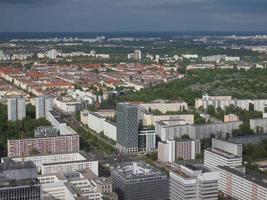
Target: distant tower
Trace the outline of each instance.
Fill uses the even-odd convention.
[[[21,97],[16,97],[12,98],[9,98],[8,101],[8,120],[12,121],[21,120],[26,117],[26,109],[25,98]]]
[[[58,52],[57,51],[56,49],[51,49],[53,50],[49,50],[47,54],[48,58],[51,59],[56,59],[57,57]]]
[[[35,99],[36,113],[36,119],[42,118],[46,118],[48,113],[48,112],[53,110],[53,106],[54,104],[53,99],[52,97],[44,96],[42,97],[38,97]]]
[[[118,146],[122,153],[133,153],[138,152],[138,116],[137,105],[132,104],[128,103],[118,103],[117,106],[117,136]]]
[[[98,109],[100,108],[100,103],[99,96],[96,97],[95,108]]]
[[[133,56],[135,60],[141,60],[142,58],[142,54],[140,50],[134,50],[134,54],[133,52],[134,55]]]

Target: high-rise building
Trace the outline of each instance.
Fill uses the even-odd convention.
[[[58,52],[57,51],[56,49],[51,49],[53,50],[49,50],[47,53],[48,58],[51,59],[56,59],[57,57]]]
[[[142,54],[140,50],[134,50],[133,56],[135,60],[141,60],[142,58]]]
[[[119,199],[128,200],[138,200],[136,199],[145,200],[169,200],[169,181],[168,177],[159,170],[153,167],[142,162],[135,162],[131,163],[126,163],[119,166],[113,169],[111,174],[114,191],[118,193]]]
[[[26,117],[26,111],[25,98],[21,97],[15,97],[13,98],[9,98],[8,101],[8,120],[12,121],[21,120]]]
[[[140,130],[138,134],[138,147],[139,151],[147,152],[148,151],[154,151],[156,148],[156,135],[154,130],[152,129],[142,129],[144,130]]]
[[[41,200],[42,198],[42,194],[41,185],[37,179],[37,170],[33,163],[29,161],[25,162],[15,162],[11,160],[9,162],[3,163],[0,164],[0,200],[17,200],[21,199],[26,200]]]
[[[200,140],[195,140],[190,139],[186,140],[176,140],[175,143],[175,155],[176,159],[180,159],[186,160],[195,159],[197,154],[200,154],[201,152],[201,144]]]
[[[212,141],[212,148],[210,149],[206,149],[204,152],[204,165],[208,167],[211,170],[217,170],[218,165],[219,166],[225,166],[234,167],[241,166],[242,164],[242,144],[234,143],[233,143],[226,141],[220,140],[213,138]]]
[[[36,113],[36,119],[42,118],[46,118],[48,114],[48,112],[53,110],[53,99],[52,97],[48,97],[44,96],[45,97],[38,97],[35,99]]]
[[[171,162],[175,161],[175,141],[167,140],[166,141],[158,142],[158,160],[162,162]]]
[[[185,166],[181,166],[174,170],[170,171],[170,176],[169,199],[172,200],[218,200],[218,186],[219,172],[210,172],[205,166],[201,165],[187,165]]]
[[[119,150],[123,153],[131,153],[138,152],[138,114],[137,105],[136,105],[129,103],[118,103],[117,106],[117,138],[118,146]]]

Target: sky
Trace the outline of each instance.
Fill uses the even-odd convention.
[[[85,32],[120,31],[128,32],[133,31],[267,31],[267,0],[0,0],[0,32]]]

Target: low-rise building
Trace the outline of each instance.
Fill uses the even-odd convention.
[[[239,116],[234,114],[227,114],[229,115],[224,115],[224,122],[228,122],[239,121]]]

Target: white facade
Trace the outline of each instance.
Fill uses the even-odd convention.
[[[57,50],[55,49],[51,49],[53,50],[49,50],[47,53],[48,58],[51,59],[56,59],[58,54]]]
[[[71,172],[80,171],[86,169],[90,169],[94,174],[98,176],[98,161],[90,161],[84,160],[86,161],[79,161],[56,163],[49,163],[43,164],[41,169],[42,173],[43,174],[62,173],[67,173]]]
[[[219,181],[219,190],[224,193],[225,196],[229,196],[235,199],[240,200],[263,200],[267,199],[267,190],[266,177],[260,174],[251,173],[244,168],[236,168],[222,167],[218,167],[220,176]]]
[[[266,99],[262,99],[260,100],[254,100],[254,110],[256,111],[265,112],[265,109],[267,109],[267,100]]]
[[[144,109],[147,110],[158,110],[163,113],[165,113],[169,111],[173,112],[187,110],[188,106],[188,104],[186,102],[182,101],[172,101],[158,100],[150,103],[146,103],[140,104],[138,105],[140,110]]]
[[[51,97],[38,97],[35,99],[36,115],[36,119],[42,118],[46,118],[48,114],[48,112],[53,110],[54,102],[53,103],[53,98]]]
[[[257,132],[260,133],[267,133],[267,118],[259,118],[257,119],[250,119],[250,128],[256,132],[257,134]]]
[[[158,145],[158,160],[162,162],[171,162],[175,161],[175,141],[168,141],[168,140],[165,142],[159,142]]]
[[[40,155],[23,157],[24,161],[31,161],[36,165],[38,172],[41,172],[42,166],[44,164],[50,163],[67,162],[79,161],[83,160],[83,161],[87,159],[81,155],[81,154],[77,152],[75,153],[58,154],[44,155]],[[11,159],[13,160],[16,161],[22,161],[22,157],[15,157]]]
[[[198,167],[193,165],[192,168],[188,168],[192,166],[180,166],[180,169],[174,171],[170,171],[170,186],[169,188],[170,200],[208,200],[206,199],[213,200],[218,200],[218,186],[219,172],[211,172],[207,170],[202,166]]]
[[[97,133],[99,134],[99,133],[103,132],[104,135],[114,140],[115,141],[117,141],[117,129],[116,125],[109,121],[105,119],[105,118],[101,116],[96,113],[92,112],[88,112],[88,124],[87,124],[89,128],[93,130]]]
[[[21,120],[26,117],[26,109],[25,98],[20,97],[16,97],[14,98],[9,98],[8,101],[8,120],[14,121],[19,120]]]

